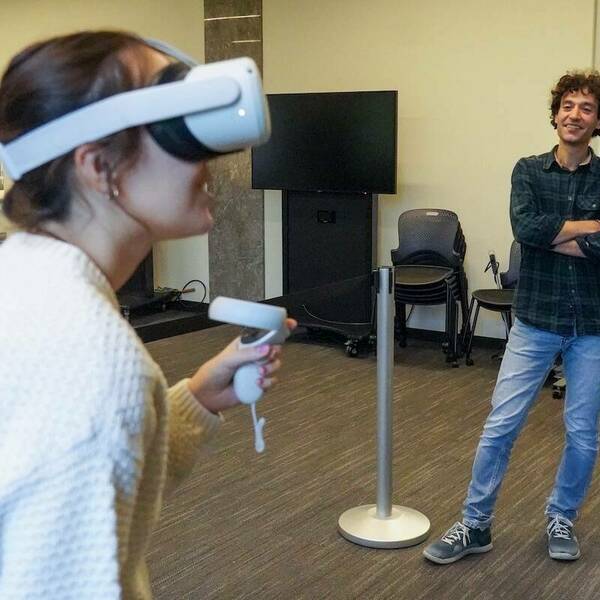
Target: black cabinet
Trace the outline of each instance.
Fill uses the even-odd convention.
[[[356,194],[285,191],[283,195],[283,292],[289,293],[359,276],[370,272],[376,265],[377,197],[370,194]]]
[[[284,191],[282,210],[283,234],[283,294],[292,294],[299,291],[348,280],[369,274],[376,265],[377,239],[377,195],[365,193],[340,193]],[[361,319],[368,320],[370,311],[370,289],[366,289],[353,298],[343,297],[338,298],[332,297],[330,303],[324,302],[316,309],[320,317],[344,321]]]

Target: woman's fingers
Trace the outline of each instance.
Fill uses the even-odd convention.
[[[281,367],[281,362],[278,358],[272,361],[261,365],[260,370],[260,377],[268,377],[276,371]]]
[[[268,389],[277,382],[277,378],[275,377],[271,377],[269,378],[260,378],[258,381],[259,386],[264,390]]]
[[[279,345],[275,345],[273,346],[272,346],[268,357],[269,361],[271,361],[275,359],[279,356],[280,356],[282,351],[282,347]]]

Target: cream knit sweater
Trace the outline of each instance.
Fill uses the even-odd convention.
[[[151,597],[144,556],[165,493],[190,471],[201,443],[219,428],[220,418],[203,409],[190,393],[185,379],[168,390],[162,373],[128,323],[120,315],[116,298],[105,277],[83,252],[68,243],[26,233],[14,233],[0,247],[0,598],[29,600],[146,599]]]

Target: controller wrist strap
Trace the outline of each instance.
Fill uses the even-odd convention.
[[[266,422],[266,420],[264,417],[258,418],[256,411],[256,403],[251,403],[251,410],[253,422],[255,442],[255,449],[257,453],[262,453],[265,449],[265,445],[263,433],[263,429]]]

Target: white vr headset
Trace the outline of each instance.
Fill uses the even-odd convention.
[[[201,65],[175,48],[155,40],[144,40],[148,46],[177,59],[158,73],[153,85],[108,97],[61,116],[24,134],[4,145],[0,144],[0,159],[12,181],[18,180],[26,173],[87,143],[93,142],[130,127],[145,125],[156,142],[168,153],[180,159],[195,162],[237,151],[266,142],[270,135],[270,117],[257,66],[250,58],[242,58]]]

